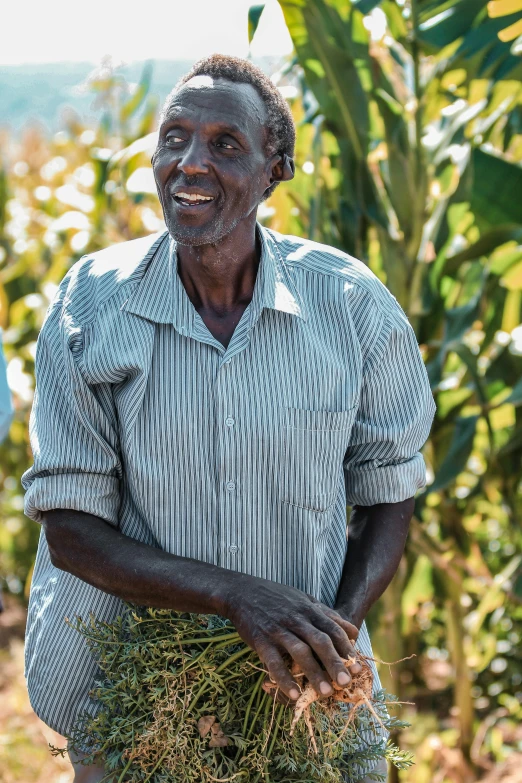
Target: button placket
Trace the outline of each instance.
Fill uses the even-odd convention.
[[[218,374],[215,390],[215,412],[218,422],[217,430],[216,455],[218,470],[217,476],[220,483],[219,497],[220,519],[220,549],[227,563],[233,568],[239,553],[239,547],[237,543],[237,532],[232,526],[234,507],[237,501],[237,478],[233,473],[238,469],[232,460],[232,456],[235,452],[232,447],[237,423],[237,416],[235,411],[231,409],[231,403],[234,397],[231,393],[231,386],[233,382],[233,373],[230,372],[231,358],[227,358],[221,365],[222,370],[227,368],[225,372]]]

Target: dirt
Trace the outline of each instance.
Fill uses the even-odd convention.
[[[64,739],[50,729],[38,719],[30,705],[23,673],[23,640],[26,617],[25,609],[9,596],[4,596],[5,610],[0,616],[0,783],[70,783],[73,779],[72,767],[67,759],[53,758],[48,750],[48,742],[63,747]]]

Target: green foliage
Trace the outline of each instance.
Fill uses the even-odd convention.
[[[229,621],[216,616],[181,614],[165,610],[142,609],[132,606],[112,624],[76,619],[75,628],[84,635],[98,662],[103,676],[92,691],[93,711],[81,717],[69,741],[69,748],[87,753],[89,761],[104,763],[107,770],[130,782],[239,780],[305,783],[358,779],[384,757],[403,770],[412,764],[411,755],[382,740],[361,742],[361,737],[375,736],[376,719],[365,706],[357,710],[348,725],[346,704],[318,701],[310,706],[311,720],[318,752],[314,752],[306,722],[302,717],[291,734],[293,710],[278,703],[260,687],[268,676],[255,652],[243,642]],[[396,700],[382,692],[374,699],[374,710],[388,730],[407,725],[387,713],[386,704]],[[229,741],[223,748],[209,744],[214,736],[210,724],[205,734],[198,722],[210,717]]]
[[[86,81],[100,112],[100,124],[96,130],[85,127],[75,115],[69,115],[63,129],[49,141],[35,129],[28,129],[20,140],[5,136],[6,158],[0,168],[0,324],[4,329],[4,347],[9,366],[9,380],[14,393],[15,415],[8,440],[0,446],[0,572],[12,592],[21,593],[27,587],[39,534],[39,527],[23,518],[23,492],[19,479],[32,461],[28,442],[29,414],[34,388],[34,360],[36,341],[47,307],[67,270],[83,253],[97,250],[114,242],[135,238],[158,230],[163,224],[150,169],[150,155],[155,145],[156,99],[147,94],[151,74],[148,66],[138,86],[132,91],[107,62]]]

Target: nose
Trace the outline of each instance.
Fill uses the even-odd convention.
[[[208,173],[208,151],[205,143],[194,136],[186,146],[181,155],[178,162],[178,169],[188,176],[193,176],[199,174],[204,174]]]

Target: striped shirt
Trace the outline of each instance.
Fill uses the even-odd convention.
[[[63,280],[40,333],[36,357],[37,387],[30,424],[34,464],[23,476],[26,515],[39,522],[46,509],[74,509],[101,517],[126,535],[168,552],[293,586],[333,607],[347,548],[346,505],[405,501],[425,484],[425,466],[419,450],[427,439],[434,412],[434,403],[414,333],[394,297],[363,263],[333,248],[258,227],[262,252],[252,299],[226,348],[212,336],[190,301],[178,275],[175,245],[168,233],[120,244],[79,260]],[[80,711],[92,708],[87,695],[98,672],[82,637],[63,622],[65,617],[94,615],[109,622],[123,610],[122,601],[53,566],[42,533],[32,580],[26,640],[26,674],[31,702],[37,714],[56,731],[67,734]],[[365,625],[357,642],[364,653],[372,655]]]

